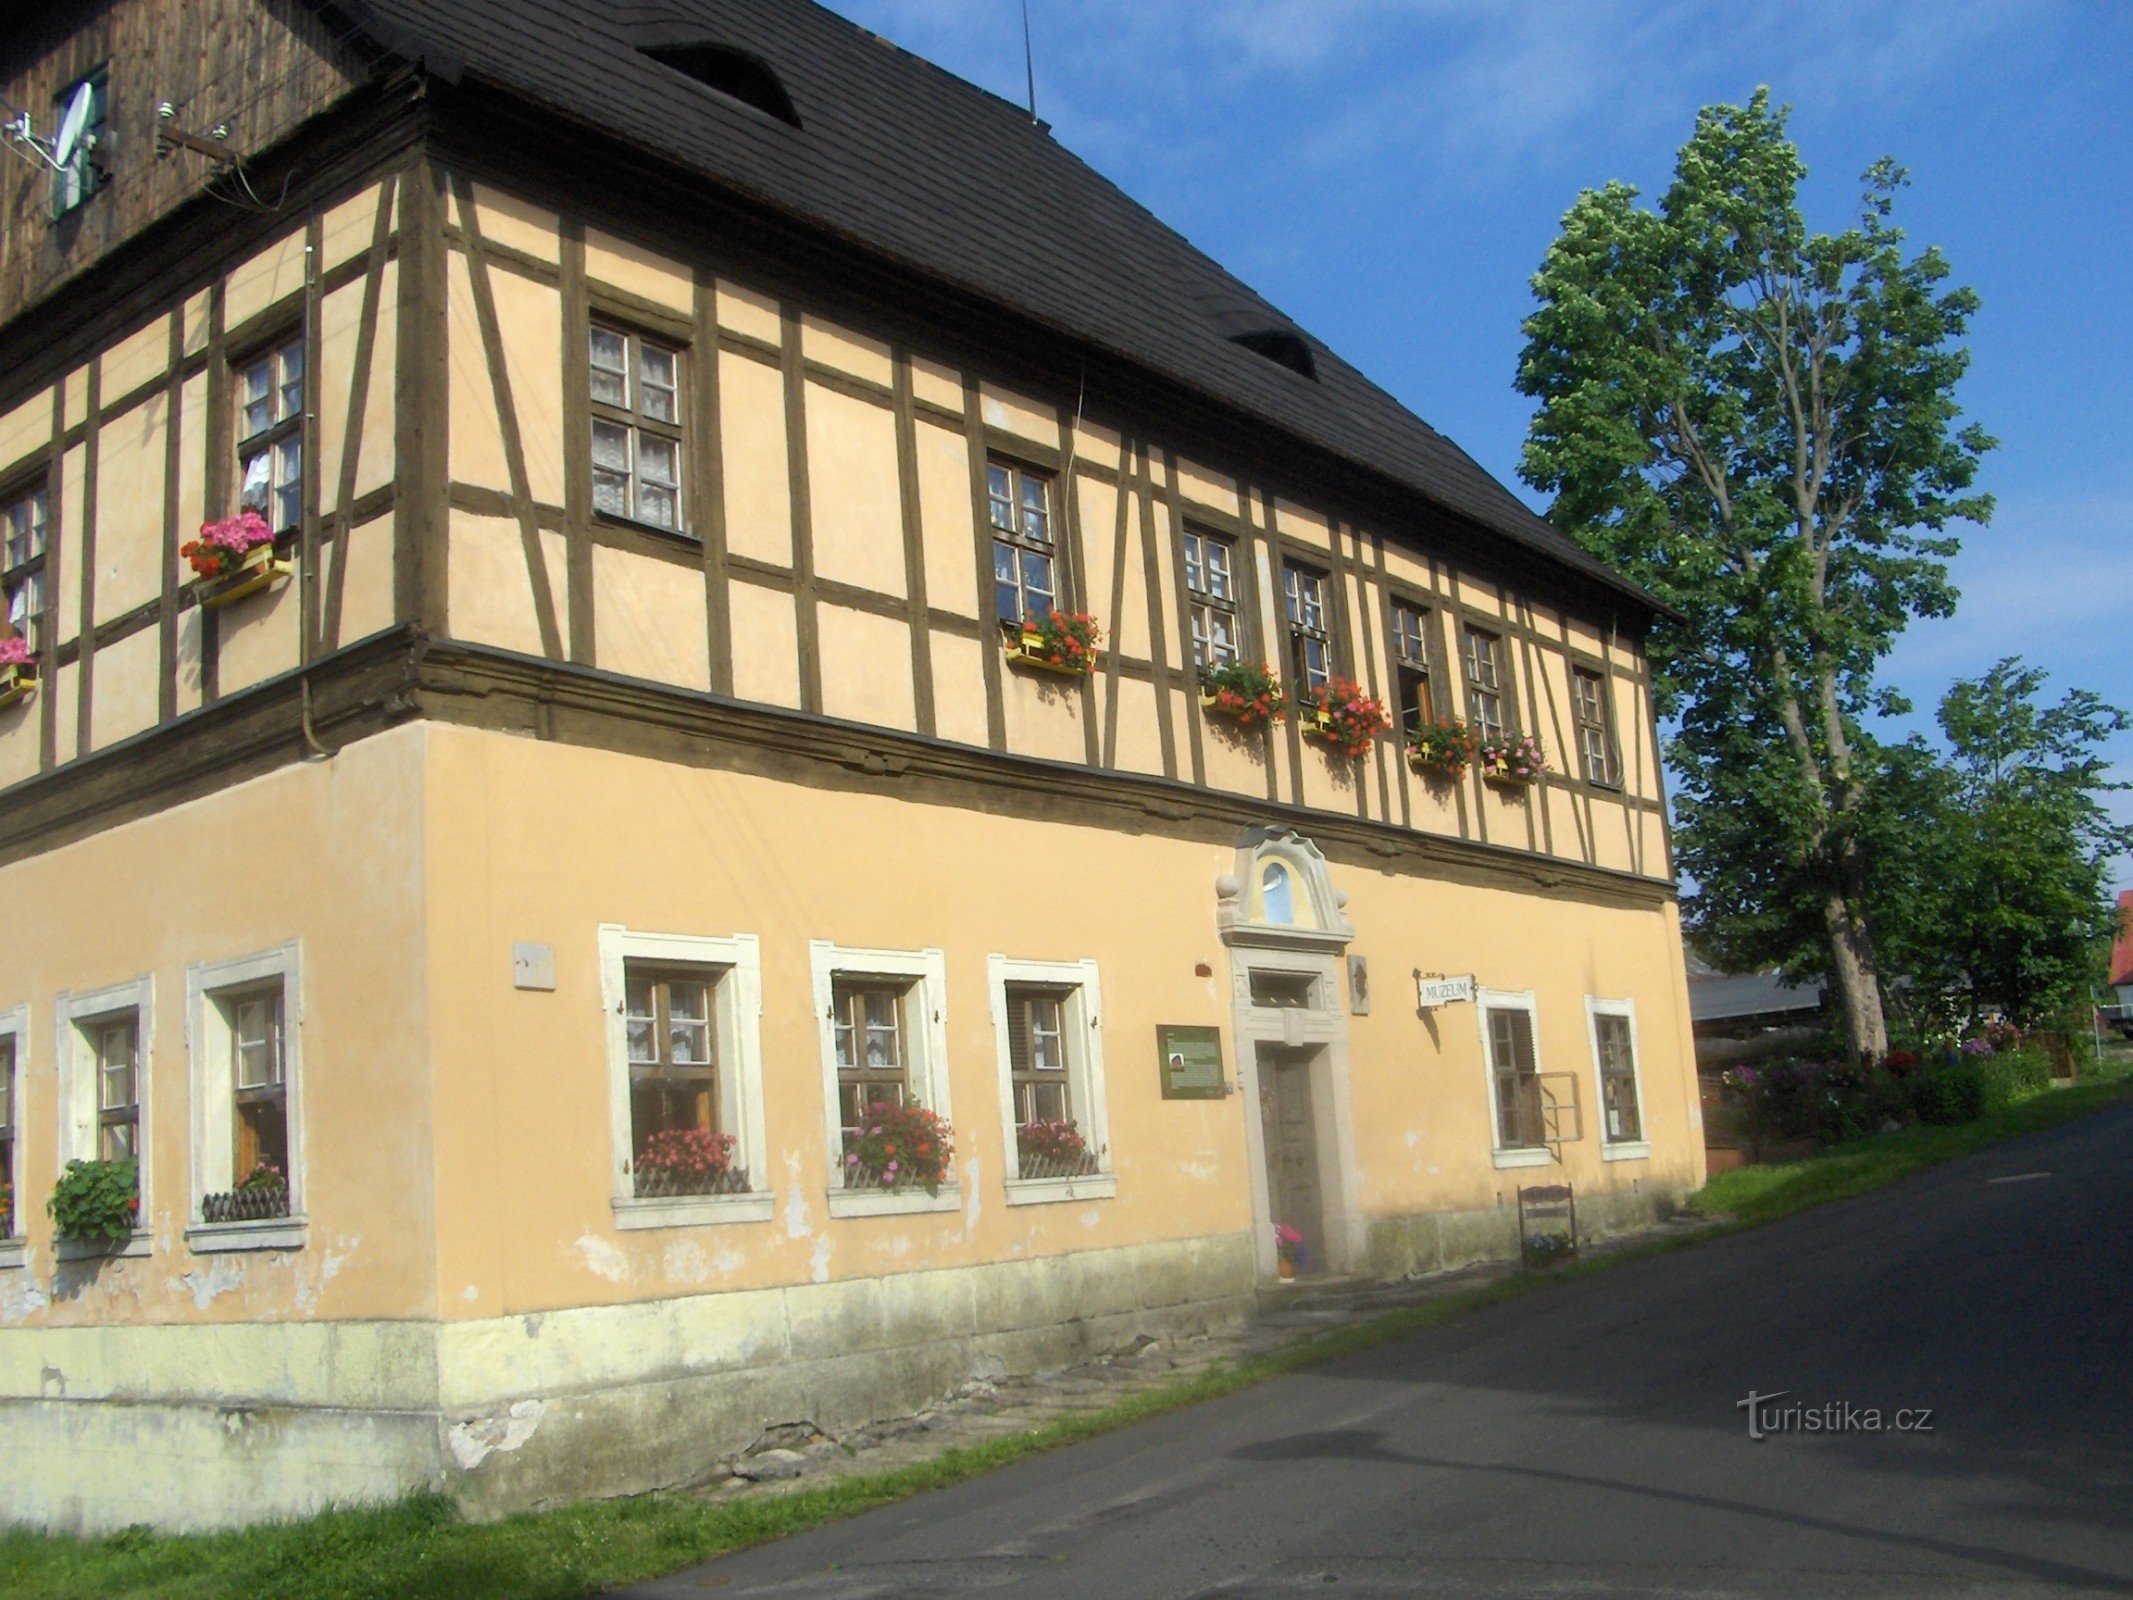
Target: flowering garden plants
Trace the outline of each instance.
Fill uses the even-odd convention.
[[[1098,1160],[1073,1122],[1069,1120],[1037,1120],[1019,1125],[1016,1130],[1019,1177],[1023,1179],[1067,1178],[1092,1175],[1098,1171]]]
[[[1070,613],[1054,610],[1043,618],[1025,617],[1008,632],[1008,660],[1017,664],[1074,677],[1086,676],[1094,671],[1102,630],[1094,618],[1086,613]]]
[[[1282,687],[1268,664],[1234,660],[1217,665],[1202,665],[1199,670],[1202,706],[1212,715],[1225,717],[1244,730],[1281,720],[1286,711]]]
[[[1476,759],[1484,777],[1498,783],[1523,786],[1535,783],[1547,770],[1545,755],[1538,741],[1530,736],[1502,735],[1478,741]]]
[[[268,522],[255,511],[246,510],[228,519],[203,524],[198,538],[184,545],[179,553],[187,560],[200,584],[202,603],[213,607],[255,592],[288,575],[288,564],[274,559],[275,536]]]
[[[946,1120],[915,1102],[877,1102],[866,1107],[859,1129],[846,1133],[844,1188],[894,1190],[921,1188],[936,1196],[947,1174],[953,1151],[952,1132]]]
[[[1320,689],[1304,691],[1298,698],[1299,712],[1306,718],[1304,731],[1353,759],[1367,754],[1376,740],[1393,729],[1393,720],[1382,701],[1366,694],[1360,683],[1334,676]]]
[[[1424,776],[1457,781],[1478,758],[1480,741],[1473,729],[1456,717],[1423,723],[1410,731],[1407,741],[1407,759],[1411,768]]]
[[[139,1175],[136,1160],[127,1158],[118,1160],[70,1160],[56,1183],[47,1207],[60,1238],[82,1243],[118,1246],[130,1239],[139,1218]]]
[[[0,639],[0,707],[13,704],[33,694],[36,684],[36,658],[27,639],[18,634]]]
[[[639,1198],[654,1198],[748,1192],[747,1174],[733,1166],[734,1137],[699,1128],[661,1130],[647,1138],[634,1163],[634,1191]]]

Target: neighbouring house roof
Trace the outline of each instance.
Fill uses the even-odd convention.
[[[1713,1023],[1765,1016],[1810,1015],[1820,1010],[1824,999],[1819,987],[1789,985],[1776,973],[1737,974],[1692,973],[1688,986],[1692,1023]]]
[[[558,140],[595,130],[651,151],[731,191],[917,272],[993,302],[1270,424],[1420,496],[1520,551],[1581,575],[1651,613],[1667,609],[1536,514],[1466,454],[1064,148],[1025,112],[806,0],[341,0],[334,6],[384,48],[448,80],[474,79],[552,110]],[[652,59],[644,49],[703,44],[730,46],[772,69],[797,114],[798,128]]]
[[[2121,892],[2118,901],[2120,920],[2119,931],[2112,950],[2108,983],[2112,986],[2133,985],[2133,889]]]

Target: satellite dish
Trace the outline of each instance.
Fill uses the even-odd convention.
[[[78,149],[87,124],[94,97],[94,86],[86,81],[79,85],[68,103],[53,145],[52,159],[55,166],[64,169],[70,165]]]

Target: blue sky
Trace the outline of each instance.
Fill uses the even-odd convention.
[[[1743,100],[1760,83],[1794,108],[1792,130],[1812,171],[1805,199],[1811,226],[1846,226],[1867,163],[1891,153],[1912,173],[1897,215],[1917,244],[1937,243],[1983,299],[1962,402],[2001,443],[1983,474],[1999,508],[1989,528],[1965,528],[1957,618],[1914,626],[1886,673],[1927,715],[1948,683],[2016,653],[2052,672],[2049,694],[2083,686],[2133,708],[2133,133],[2133,5],[2076,0],[1733,0],[1717,4],[1601,0],[1031,0],[1039,109],[1061,141],[1333,346],[1521,493],[1515,469],[1531,407],[1511,386],[1532,274],[1577,192],[1616,177],[1659,192],[1702,104]],[[1025,89],[1019,0],[831,0],[859,23],[1018,103]],[[2133,780],[2133,733],[2111,746],[2117,777]],[[2132,791],[2114,797],[2118,815],[2133,821]]]

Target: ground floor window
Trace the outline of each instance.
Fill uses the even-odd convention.
[[[1009,1186],[1024,1185],[1025,1197],[1041,1197],[1026,1186],[1069,1183],[1074,1199],[1084,1196],[1084,1180],[1111,1181],[1104,1099],[1099,986],[1095,962],[1031,962],[996,956],[989,961],[991,1003],[998,1045]]]
[[[1630,1002],[1589,999],[1587,1004],[1598,1083],[1602,1145],[1613,1153],[1620,1153],[1623,1147],[1642,1146],[1645,1140],[1638,1081],[1634,1010]]]
[[[293,941],[276,949],[226,961],[195,964],[188,972],[188,1042],[193,1115],[193,1244],[200,1248],[238,1247],[212,1236],[221,1225],[267,1223],[301,1217],[297,1089],[298,945]]]
[[[928,1209],[951,1203],[954,1136],[947,1055],[945,958],[939,950],[901,951],[848,947],[816,940],[810,948],[820,1035],[832,1215],[848,1215],[855,1203],[875,1210]]]
[[[1547,1133],[1537,1056],[1534,1002],[1528,994],[1484,993],[1479,1007],[1490,1075],[1497,1149],[1507,1151],[1546,1151]]]
[[[645,932],[608,924],[600,929],[601,987],[608,1017],[613,1198],[620,1227],[662,1226],[696,1220],[763,1220],[771,1214],[771,1198],[761,1184],[765,1152],[760,1079],[760,955],[753,935],[716,936]]]
[[[152,1149],[143,1120],[152,1076],[153,986],[146,977],[105,989],[61,996],[57,1010],[58,1079],[61,1114],[57,1164],[62,1170],[69,1160],[133,1161],[141,1213],[146,1215],[151,1188]]]

